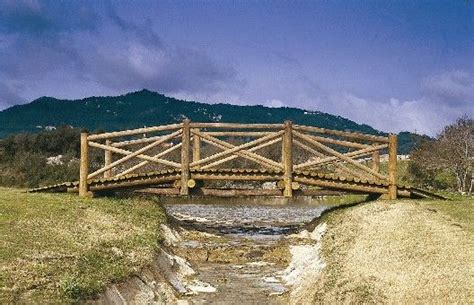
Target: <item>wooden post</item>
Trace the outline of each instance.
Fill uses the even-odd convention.
[[[106,150],[105,149],[104,160],[104,166],[109,166],[112,162],[112,151]],[[108,178],[112,177],[112,169],[110,169],[104,172],[104,178]],[[106,141],[105,143],[107,146],[111,146],[112,142],[110,139],[106,139]]]
[[[286,197],[293,197],[293,190],[292,186],[293,178],[292,180],[293,167],[292,144],[292,121],[284,121],[284,131],[282,145],[282,160],[284,171],[284,188],[283,195]]]
[[[190,175],[189,170],[189,164],[190,164],[189,160],[190,138],[190,120],[188,119],[183,120],[182,135],[181,160],[181,183],[180,194],[186,196],[189,194],[188,180]]]
[[[88,138],[88,133],[86,132],[82,132],[81,135],[81,146],[80,165],[80,169],[79,192],[79,196],[83,198],[88,197],[89,197],[89,190],[87,182],[87,178],[89,173],[89,162],[88,141],[87,136]]]
[[[375,172],[380,172],[380,154],[378,150],[372,153],[372,170],[377,171]]]
[[[200,137],[196,134],[194,134],[193,137],[193,149],[192,154],[193,158],[193,162],[196,162],[200,160],[201,158],[201,141]],[[193,130],[194,132],[198,132],[201,130],[198,128],[194,128]],[[198,168],[201,166],[197,165],[196,168]]]
[[[389,149],[388,172],[388,184],[389,182],[388,191],[388,199],[392,200],[397,199],[397,143],[397,136],[393,134],[389,134]]]

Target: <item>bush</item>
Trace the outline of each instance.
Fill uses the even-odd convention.
[[[411,177],[415,183],[442,189],[455,189],[460,192],[465,193],[471,193],[473,188],[474,152],[474,119],[467,117],[462,117],[453,124],[445,127],[441,134],[434,141],[426,141],[418,148],[412,152],[411,157],[412,162],[409,167],[409,172]]]
[[[52,184],[65,181],[78,180],[80,147],[80,130],[67,127],[62,127],[53,131],[36,134],[23,134],[13,135],[5,139],[0,142],[0,185],[7,186],[35,187],[41,185]],[[62,155],[58,164],[48,164],[47,158]]]

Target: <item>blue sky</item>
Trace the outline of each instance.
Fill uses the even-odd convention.
[[[65,98],[79,98],[95,95],[115,95],[145,88],[180,98],[208,102],[227,102],[237,104],[261,104],[274,107],[292,106],[332,113],[387,131],[409,130],[434,135],[444,126],[463,114],[474,115],[474,2],[461,0],[441,1],[190,1],[0,1],[0,109],[26,102],[44,95]]]

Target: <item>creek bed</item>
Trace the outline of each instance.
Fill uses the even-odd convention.
[[[286,237],[303,229],[303,226],[321,215],[328,205],[284,206],[270,206],[215,204],[165,204],[166,212],[176,221],[178,226],[184,228],[181,241],[173,247],[174,252],[190,261],[197,272],[199,281],[209,283],[216,290],[211,292],[201,292],[184,298],[192,304],[288,304],[288,293],[291,288],[283,279],[285,271],[292,259],[289,249],[291,245],[302,244],[301,240],[291,239]],[[313,241],[303,241],[303,243],[316,243]]]

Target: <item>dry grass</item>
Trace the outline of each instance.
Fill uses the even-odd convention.
[[[393,203],[378,201],[336,212],[327,216],[328,230],[322,241],[323,258],[327,264],[320,277],[314,279],[314,288],[309,299],[317,303],[441,303],[452,302],[469,303],[474,301],[474,277],[473,200],[453,202],[433,201],[410,201],[406,200]]]
[[[159,241],[159,226],[165,219],[164,213],[155,202],[137,199],[105,199],[80,200],[76,195],[60,194],[29,194],[17,189],[0,188],[0,303],[58,302],[62,303],[93,296],[102,290],[109,283],[120,280],[138,271],[151,260]]]

